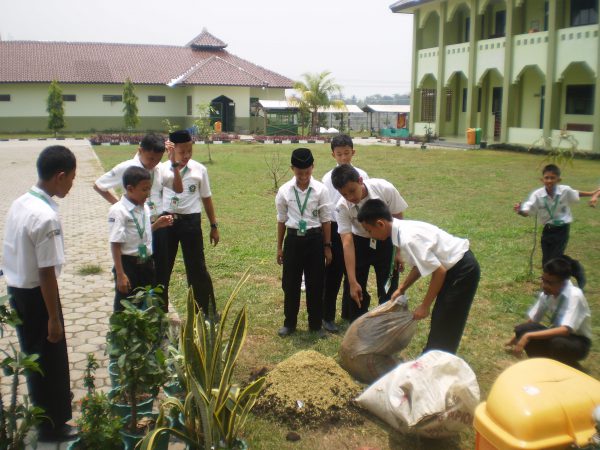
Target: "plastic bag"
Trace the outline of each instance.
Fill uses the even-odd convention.
[[[416,360],[404,363],[377,381],[360,395],[356,400],[358,404],[369,411],[400,432],[434,438],[451,436],[466,428],[471,426],[475,409],[480,399],[480,392],[476,377],[469,365],[460,358],[452,354],[433,349]]]
[[[416,330],[417,324],[412,314],[407,308],[405,296],[400,296],[383,304],[361,316],[351,324],[344,337],[339,352],[341,365],[355,378],[364,383],[370,383],[396,367],[399,361],[393,356],[408,345]]]

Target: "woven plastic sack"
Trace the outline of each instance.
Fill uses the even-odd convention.
[[[395,429],[406,434],[415,434],[430,438],[438,438],[451,436],[472,425],[475,409],[480,399],[480,392],[475,374],[466,362],[454,355],[433,349],[414,361],[403,363],[377,381],[360,395],[356,400],[359,405],[374,414]]]
[[[412,312],[408,311],[405,296],[400,296],[381,305],[368,312],[353,322],[346,332],[339,350],[341,365],[356,379],[365,383],[370,383],[379,378],[397,366],[399,361],[394,356],[408,345],[416,330],[417,323],[413,318]]]

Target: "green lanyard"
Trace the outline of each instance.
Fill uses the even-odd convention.
[[[188,171],[189,169],[187,165],[181,170],[180,175],[180,177],[183,178]]]
[[[30,189],[28,192],[30,194],[40,199],[50,206],[51,207],[52,207],[51,203],[49,201],[46,197],[39,193]]]
[[[544,197],[545,208],[550,216],[550,220],[555,223],[554,216],[555,212],[558,205],[559,197],[560,199],[560,194],[556,194],[552,208],[550,208],[547,199],[547,197]]]
[[[312,188],[313,187],[309,187],[306,196],[302,205],[301,204],[298,192],[294,186],[294,190],[298,207],[299,208],[301,217],[303,217],[304,212],[306,208],[307,204]]]
[[[138,221],[133,212],[135,210],[130,210],[132,211],[129,211],[134,221],[138,233],[141,240],[143,241],[145,230],[145,213],[143,210],[142,215],[142,225],[140,225]]]

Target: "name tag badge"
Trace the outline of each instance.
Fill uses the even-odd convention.
[[[157,215],[157,211],[156,204],[153,202],[152,201],[148,201],[147,204],[150,210],[151,216],[153,216]]]
[[[172,198],[170,203],[171,205],[171,207],[175,208],[177,207],[179,202],[179,198],[175,196],[173,197]]]
[[[307,228],[307,224],[305,220],[301,219],[298,224],[298,228],[297,235],[300,236],[305,236],[306,234]]]
[[[370,240],[370,248],[375,250],[377,246],[377,240],[372,238]]]
[[[147,248],[145,244],[140,244],[138,247],[138,258],[139,262],[144,262],[148,259]]]

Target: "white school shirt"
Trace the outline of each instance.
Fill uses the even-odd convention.
[[[331,176],[333,171],[333,169],[324,175],[322,179],[322,183],[327,187],[329,195],[330,203],[332,205],[333,213],[333,221],[337,222],[337,213],[335,209],[338,202],[342,197],[338,190],[334,187],[331,180]],[[360,177],[364,180],[369,179],[369,177],[365,171],[357,167],[351,166],[358,171]]]
[[[150,209],[153,221],[162,211],[162,196],[164,187],[172,189],[174,177],[172,170],[160,170],[159,164],[149,171],[151,175],[152,185],[151,192],[146,202]],[[137,152],[134,158],[120,163],[111,170],[100,177],[95,183],[99,189],[105,191],[119,187],[123,188],[123,174],[127,168],[132,166],[144,168],[139,158],[139,154]],[[170,161],[167,161],[169,168],[170,169]]]
[[[58,205],[49,195],[34,185],[28,193],[24,194],[13,202],[6,217],[3,250],[3,270],[8,286],[29,289],[40,286],[39,273],[40,268],[54,267],[57,279],[65,261],[62,227],[58,213]]]
[[[540,292],[536,302],[530,310],[528,314],[529,320],[540,323],[546,317],[550,321],[554,316],[554,322],[550,325],[553,327],[565,326],[569,327],[572,333],[592,339],[591,318],[591,314],[589,306],[581,289],[573,285],[571,281],[567,280],[564,288],[557,297]],[[554,314],[559,306],[558,314]]]
[[[469,239],[458,238],[431,224],[419,221],[393,219],[391,238],[394,246],[399,248],[402,259],[409,265],[418,269],[420,274],[424,277],[430,274],[442,266],[447,270],[451,269],[464,255],[469,249]]]
[[[146,248],[147,256],[152,255],[152,235],[150,219],[150,210],[147,204],[142,205],[136,205],[130,201],[123,195],[121,199],[110,207],[108,216],[109,230],[109,243],[121,243],[121,253],[124,255],[135,256],[139,256],[139,246],[143,244]],[[143,236],[140,237],[136,224],[133,217],[136,219],[141,229],[143,229]]]
[[[306,221],[306,228],[309,229],[321,227],[321,223],[330,222],[332,218],[328,192],[324,184],[311,177],[309,184],[306,190],[302,191],[296,184],[296,178],[294,177],[280,187],[275,198],[275,202],[277,213],[277,221],[285,224],[287,228],[299,229],[299,221],[302,219]],[[303,215],[300,214],[300,209],[296,195],[296,191],[301,205],[303,205],[310,188],[310,192]]]
[[[351,203],[341,197],[336,206],[339,234],[350,233],[367,238],[371,237],[357,220],[358,211],[368,199],[381,199],[388,207],[392,215],[402,213],[408,206],[406,202],[395,187],[389,181],[374,178],[362,181],[367,189],[367,196],[357,204]]]
[[[544,225],[549,223],[557,225],[571,223],[573,219],[569,205],[579,202],[579,193],[569,186],[563,185],[556,185],[554,198],[550,198],[544,187],[533,191],[525,202],[521,206],[521,211],[525,212],[529,214],[536,213],[539,219]]]
[[[207,198],[212,196],[207,169],[205,166],[198,162],[190,159],[184,168],[179,169],[182,180],[183,188],[183,193],[176,193],[170,188],[163,189],[163,211],[180,214],[194,214],[202,212],[202,198]],[[160,170],[163,174],[171,170],[171,163],[168,161],[160,164]]]

